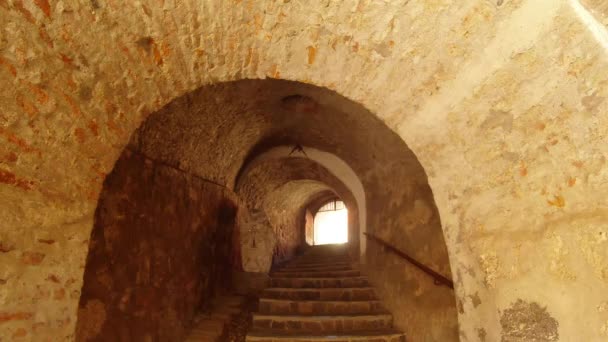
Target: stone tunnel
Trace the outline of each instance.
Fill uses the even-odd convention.
[[[196,317],[227,292],[254,295],[277,284],[299,283],[275,279],[336,258],[327,270],[349,260],[353,268],[334,268],[339,274],[363,274],[400,337],[390,341],[608,341],[608,179],[608,115],[608,0],[322,1],[277,0],[207,1],[196,0],[92,1],[0,0],[0,341],[185,341],[196,324]],[[321,207],[337,200],[347,208],[347,240],[338,255],[311,244],[312,221]],[[453,283],[452,290],[392,250],[400,251]]]

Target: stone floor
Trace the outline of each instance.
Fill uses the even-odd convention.
[[[208,312],[199,314],[195,319],[195,324],[190,334],[185,342],[222,342],[226,341],[235,342],[241,342],[245,340],[245,334],[249,327],[250,316],[247,306],[250,301],[246,297],[238,296],[222,296],[214,300],[213,305],[213,309]]]

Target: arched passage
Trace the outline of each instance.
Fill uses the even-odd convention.
[[[432,186],[450,250],[459,301],[462,338],[495,340],[516,336],[519,324],[534,323],[534,317],[521,316],[521,321],[502,325],[501,315],[540,306],[542,315],[560,323],[549,335],[587,340],[602,339],[606,316],[596,311],[606,300],[603,194],[606,189],[602,148],[606,134],[605,68],[604,29],[599,23],[606,12],[598,1],[470,1],[454,3],[378,2],[321,3],[304,9],[296,2],[245,1],[229,5],[195,1],[167,2],[160,6],[96,2],[76,4],[16,1],[0,4],[0,18],[12,38],[3,45],[0,83],[2,91],[2,200],[0,215],[3,219],[2,242],[2,299],[9,322],[1,327],[3,333],[69,338],[74,330],[76,306],[88,240],[103,179],[109,173],[131,134],[146,116],[176,98],[206,84],[243,78],[279,77],[328,87],[372,110],[406,141],[424,166]],[[58,301],[38,289],[51,287],[48,291],[71,294]],[[590,328],[580,332],[580,321],[570,317],[585,317]],[[532,337],[544,334],[532,327]],[[522,259],[542,261],[522,264]]]
[[[325,168],[341,181],[348,189],[352,194],[356,203],[358,215],[358,227],[357,231],[351,229],[356,239],[350,242],[353,242],[352,246],[362,254],[365,253],[366,241],[362,234],[366,231],[367,217],[366,200],[364,187],[354,170],[344,161],[335,155],[309,146],[301,146],[302,151],[296,151],[294,155],[294,146],[276,146],[254,156],[244,167],[238,175],[246,174],[248,170],[254,168],[258,164],[268,160],[273,160],[292,157],[307,158],[319,164]]]
[[[156,205],[146,196],[130,195],[129,186],[121,187],[113,198],[150,203],[150,209],[142,214],[152,222],[170,220],[180,212],[181,199],[173,194],[198,192],[190,187],[196,179],[210,186],[202,191],[229,197],[235,209],[235,232],[223,240],[218,208],[213,199],[202,210],[203,215],[197,221],[204,231],[210,232],[204,240],[190,239],[187,234],[196,234],[200,228],[187,229],[183,236],[173,235],[175,240],[199,241],[199,249],[223,252],[205,259],[213,265],[206,268],[193,263],[190,267],[207,270],[200,276],[181,283],[194,285],[174,293],[191,293],[192,301],[182,305],[177,298],[160,307],[152,306],[143,311],[149,316],[137,317],[135,309],[111,298],[132,298],[125,291],[137,284],[138,289],[150,288],[149,293],[168,293],[164,286],[171,283],[155,278],[140,285],[140,273],[147,274],[147,265],[160,257],[150,258],[142,251],[132,262],[139,268],[128,273],[128,279],[115,288],[100,280],[108,274],[92,269],[85,278],[83,293],[92,293],[99,283],[101,293],[116,293],[108,297],[101,295],[84,295],[80,302],[79,336],[114,336],[126,322],[141,321],[142,329],[131,329],[140,335],[155,319],[157,310],[175,310],[180,324],[168,322],[174,329],[163,328],[163,334],[176,338],[182,334],[195,311],[217,292],[212,281],[226,276],[219,271],[243,267],[244,271],[268,272],[270,260],[280,263],[293,257],[304,241],[303,226],[305,205],[321,194],[330,191],[340,196],[354,209],[364,204],[366,215],[361,215],[358,209],[352,210],[350,228],[354,252],[359,248],[359,217],[375,224],[374,233],[393,240],[442,272],[449,275],[449,263],[438,215],[423,170],[408,147],[380,121],[363,108],[325,89],[297,83],[274,80],[249,80],[209,86],[178,99],[149,117],[133,135],[125,152],[145,156],[144,172],[152,175],[149,186],[152,193],[174,182],[160,180],[165,168],[172,168],[180,178],[193,180],[176,184],[176,191],[166,193],[164,197],[178,204],[177,209]],[[403,263],[401,276],[423,286],[417,293],[383,285],[397,280],[394,275],[399,273],[382,271],[372,274],[381,295],[391,300],[392,310],[416,296],[425,298],[446,297],[444,290],[436,288],[425,275]],[[448,292],[448,300],[440,299],[440,305],[413,307],[408,312],[402,311],[395,323],[400,328],[419,327],[427,316],[439,315],[434,324],[444,326],[440,336],[453,336],[457,324],[453,293]],[[387,257],[381,246],[374,246],[374,254],[361,260],[361,264],[378,262]],[[176,262],[156,264],[158,274],[177,272],[170,266],[187,267],[189,263]],[[140,240],[141,246],[154,245],[153,237],[142,235],[138,238],[128,233],[121,238]],[[304,153],[295,158],[284,153],[288,145],[303,146]],[[110,221],[110,226],[102,224],[102,230],[129,232],[129,227]],[[99,326],[82,326],[100,314],[98,310],[109,313]],[[116,217],[133,216],[136,223],[143,216],[136,204],[133,211]],[[120,276],[120,267],[109,272],[112,279]],[[393,187],[394,182],[409,187],[405,192]],[[115,253],[111,250],[105,258],[109,263]],[[137,184],[138,180],[126,180],[125,185]],[[221,263],[243,259],[245,263]],[[368,199],[374,203],[373,207],[365,206]],[[90,245],[101,245],[95,238]],[[201,199],[208,195],[190,195]],[[242,243],[235,244],[236,234]],[[105,181],[112,183],[113,175]],[[108,221],[102,217],[97,222]]]
[[[333,196],[340,196],[353,205],[353,214],[357,214],[357,207],[352,194],[346,186],[327,169],[310,159],[302,157],[292,157],[260,160],[253,165],[249,165],[240,175],[236,183],[236,191],[246,204],[249,209],[258,213],[254,219],[249,220],[241,226],[241,242],[243,246],[243,257],[245,271],[254,272],[267,272],[271,266],[268,260],[273,259],[277,262],[283,261],[287,258],[292,257],[296,249],[287,247],[297,242],[301,245],[303,237],[302,228],[304,211],[310,201],[329,193]],[[291,236],[290,241],[276,241],[276,235],[284,235]],[[272,241],[267,248],[261,248],[257,246],[260,240]],[[294,212],[287,216],[278,214],[288,206]],[[358,230],[357,220],[352,220],[350,229],[353,233]],[[283,222],[272,222],[268,216],[276,218]],[[298,226],[297,232],[292,230],[292,226]],[[282,255],[273,255],[275,252]]]

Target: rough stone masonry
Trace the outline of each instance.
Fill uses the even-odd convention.
[[[311,139],[310,144],[336,154],[351,165],[371,193],[379,194],[378,208],[366,208],[371,219],[373,209],[388,208],[386,236],[400,236],[404,248],[420,233],[438,238],[428,263],[453,275],[460,341],[497,341],[529,335],[561,340],[601,341],[608,338],[608,257],[605,194],[608,190],[605,141],[608,134],[608,100],[606,0],[347,1],[306,3],[298,1],[156,1],[126,2],[99,0],[79,3],[41,0],[2,0],[0,4],[0,337],[8,339],[74,341],[86,261],[103,183],[135,131],[151,113],[169,110],[172,102],[207,86],[200,96],[228,81],[272,78],[301,82],[303,87],[321,87],[349,100],[329,118],[345,117],[354,106],[366,109],[361,117],[388,130],[375,131],[366,126],[351,130],[369,149],[354,154],[330,141]],[[246,106],[221,115],[217,130],[206,128],[200,132],[214,138],[234,129],[234,136],[249,137],[234,153],[218,153],[208,178],[230,189],[250,147],[263,140],[261,125],[254,129],[239,117],[250,112]],[[172,135],[159,135],[158,159],[198,176],[204,165],[186,157],[194,145],[164,139]],[[412,317],[404,331],[415,338],[434,318],[414,327]],[[393,170],[403,170],[384,197],[381,186]],[[408,279],[404,285],[414,293],[433,291],[420,280],[418,285]],[[531,328],[517,334],[503,317],[511,317]],[[388,282],[375,278],[386,285],[387,296],[398,288],[398,278]],[[541,321],[517,311],[533,307]],[[245,105],[253,106],[263,96],[254,92]],[[229,102],[247,98],[235,88]],[[207,103],[211,113],[217,104],[212,96]],[[340,124],[362,122],[349,117]],[[416,177],[401,183],[411,170]],[[95,302],[88,309],[101,312]],[[418,186],[426,194],[418,199]],[[260,122],[269,126],[272,116]]]

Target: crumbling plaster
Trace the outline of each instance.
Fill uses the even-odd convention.
[[[441,218],[461,308],[459,319],[462,341],[501,340],[499,313],[520,300],[539,303],[559,324],[559,340],[604,340],[608,312],[599,309],[607,300],[607,282],[595,271],[606,266],[605,223],[607,180],[605,148],[608,81],[603,17],[606,1],[586,1],[582,10],[592,22],[582,19],[578,0],[362,1],[320,2],[281,1],[204,2],[196,1],[131,2],[93,1],[85,3],[10,0],[0,2],[0,81],[2,111],[0,115],[1,205],[0,301],[2,308],[0,334],[43,334],[68,339],[73,333],[87,243],[100,186],[136,127],[149,114],[179,96],[207,84],[238,79],[271,77],[296,80],[330,88],[367,108],[390,126],[413,150],[427,172]],[[598,233],[582,240],[576,248],[597,250],[598,256],[566,255],[574,266],[558,274],[573,274],[575,278],[555,277],[551,265],[561,262],[550,255],[556,250],[551,242],[596,229]],[[58,303],[36,293],[44,292],[50,272],[60,273],[70,300]],[[537,264],[525,270],[514,261],[538,256]],[[582,336],[575,317],[589,321]],[[568,300],[575,297],[579,315],[573,315]],[[480,305],[466,299],[477,293]]]

